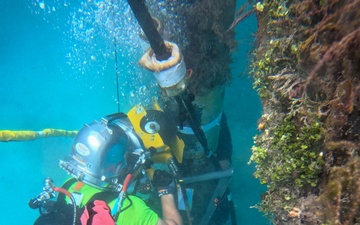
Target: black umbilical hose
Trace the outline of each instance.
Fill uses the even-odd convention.
[[[151,47],[155,54],[156,59],[159,61],[168,59],[171,55],[171,50],[166,47],[163,39],[157,29],[154,23],[153,19],[148,11],[146,6],[144,0],[128,0],[128,4],[129,4],[137,20],[149,42]]]
[[[201,127],[201,125],[197,118],[193,104],[192,104],[190,99],[186,96],[186,92],[178,96],[175,96],[175,99],[180,107],[183,107],[186,111],[188,115],[187,120],[195,135],[201,145],[204,149],[206,156],[209,157],[211,156],[211,152],[208,146],[206,135]]]
[[[149,43],[155,54],[157,60],[164,60],[168,59],[171,55],[170,49],[167,49],[163,39],[159,33],[152,18],[147,9],[144,0],[127,0],[143,31],[148,39]],[[183,105],[189,113],[190,115],[192,127],[193,130],[203,147],[207,155],[208,155],[210,151],[208,147],[206,138],[205,134],[201,128],[200,124],[196,117],[192,104],[182,95],[175,97],[179,105]]]
[[[54,187],[53,190],[57,192],[62,193],[69,197],[72,203],[73,207],[73,219],[72,224],[75,225],[76,223],[76,214],[77,216],[76,210],[77,212],[76,205],[77,207],[76,201],[72,194],[67,190],[63,188],[59,187]]]

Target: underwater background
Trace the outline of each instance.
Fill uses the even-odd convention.
[[[37,131],[49,128],[72,130],[79,130],[84,124],[118,111],[115,66],[113,51],[116,46],[119,68],[119,95],[120,111],[127,112],[133,105],[150,100],[158,91],[152,74],[139,67],[137,63],[146,47],[138,34],[139,28],[125,0],[120,0],[119,13],[124,17],[118,17],[115,24],[107,23],[106,5],[104,0],[104,11],[92,9],[88,1],[52,1],[19,0],[15,1],[0,1],[0,108],[0,130],[32,130]],[[250,17],[236,27],[237,50],[233,53],[232,80],[226,90],[224,110],[227,115],[233,139],[234,150],[233,157],[234,175],[232,183],[232,193],[236,208],[238,224],[247,225],[269,224],[257,209],[249,208],[260,201],[260,195],[265,189],[252,175],[254,168],[248,165],[254,136],[257,132],[256,122],[261,115],[261,106],[260,101],[247,75],[247,67],[250,59],[249,52],[252,48],[253,36],[257,28],[256,17]],[[58,167],[58,160],[63,158],[70,152],[72,137],[54,137],[21,142],[0,142],[0,187],[3,197],[0,207],[1,215],[0,224],[32,224],[39,214],[37,210],[33,210],[28,207],[28,200],[41,192],[43,179],[48,176],[54,179],[55,185],[61,185],[67,174]],[[115,35],[121,45],[115,46],[112,42],[114,34],[109,32],[116,24]],[[247,1],[237,1],[238,6]],[[161,7],[164,1],[157,1]],[[96,1],[99,5],[103,1]]]

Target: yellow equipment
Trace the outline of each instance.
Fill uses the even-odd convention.
[[[142,139],[144,146],[148,149],[152,148],[157,151],[152,154],[151,158],[154,163],[168,163],[169,159],[175,157],[180,164],[183,158],[184,142],[177,137],[176,132],[176,126],[171,126],[171,121],[166,120],[159,106],[155,103],[156,104],[152,107],[157,110],[145,110],[142,105],[137,105],[130,110],[127,115],[131,122],[133,126],[135,131],[139,136]]]

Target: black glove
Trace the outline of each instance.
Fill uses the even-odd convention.
[[[162,195],[169,194],[174,194],[176,189],[175,186],[175,182],[173,176],[167,172],[163,170],[155,170],[153,177],[152,183],[154,188],[158,191],[160,198]]]

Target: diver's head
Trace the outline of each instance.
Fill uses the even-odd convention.
[[[116,190],[120,187],[118,184],[122,182],[125,177],[134,167],[139,158],[144,152],[143,144],[134,131],[131,123],[125,114],[115,114],[102,118],[100,122],[96,121],[85,125],[79,132],[75,138],[72,147],[71,153],[64,161],[60,160],[60,167],[66,170],[67,172],[80,181],[97,188],[109,190]]]

